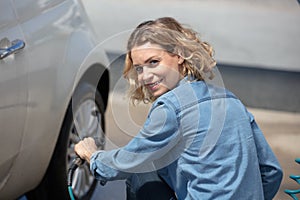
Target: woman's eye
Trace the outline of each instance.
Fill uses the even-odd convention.
[[[151,66],[157,66],[158,65],[160,61],[158,60],[152,60],[149,62]]]
[[[141,74],[143,71],[143,67],[142,66],[139,66],[135,67],[136,72],[139,74]]]

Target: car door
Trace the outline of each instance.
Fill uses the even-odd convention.
[[[27,81],[26,70],[28,61],[26,58],[26,48],[24,48],[25,43],[13,6],[12,2],[9,0],[1,0],[0,3],[0,193],[10,176],[10,170],[19,151],[22,142],[22,138],[27,106],[26,100],[27,98],[27,90],[26,85]]]

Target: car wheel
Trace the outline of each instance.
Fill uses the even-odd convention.
[[[82,139],[86,137],[91,137],[95,138],[97,146],[101,149],[103,149],[105,140],[104,133],[104,127],[105,123],[104,116],[104,105],[100,94],[95,87],[87,83],[84,83],[79,85],[74,94],[66,115],[63,124],[58,141],[46,174],[41,184],[34,191],[30,192],[27,196],[28,199],[68,199],[67,180],[67,171],[76,156],[74,149],[74,145]],[[74,195],[79,200],[90,199],[96,185],[96,181],[90,172],[88,163],[86,162],[76,169],[73,176],[73,182],[72,186]]]

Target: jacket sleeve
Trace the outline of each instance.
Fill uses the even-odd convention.
[[[255,121],[253,115],[250,114],[251,121],[251,125],[253,130],[255,143],[256,145],[257,153],[262,181],[265,200],[272,200],[273,198],[276,194],[280,186],[283,174],[282,170],[278,161],[269,145],[264,137],[262,132]]]
[[[93,154],[90,165],[91,170],[95,177],[101,180],[115,180],[126,179],[130,174],[147,172],[157,170],[158,163],[159,161],[159,166],[165,166],[171,163],[165,163],[161,160],[176,144],[179,140],[180,137],[178,129],[178,125],[175,111],[172,107],[165,104],[158,104],[152,108],[143,127],[137,135],[124,147],[115,150],[98,152]]]

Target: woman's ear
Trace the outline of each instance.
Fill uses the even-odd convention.
[[[184,61],[184,59],[180,56],[178,56],[178,63],[179,65],[183,63]]]

